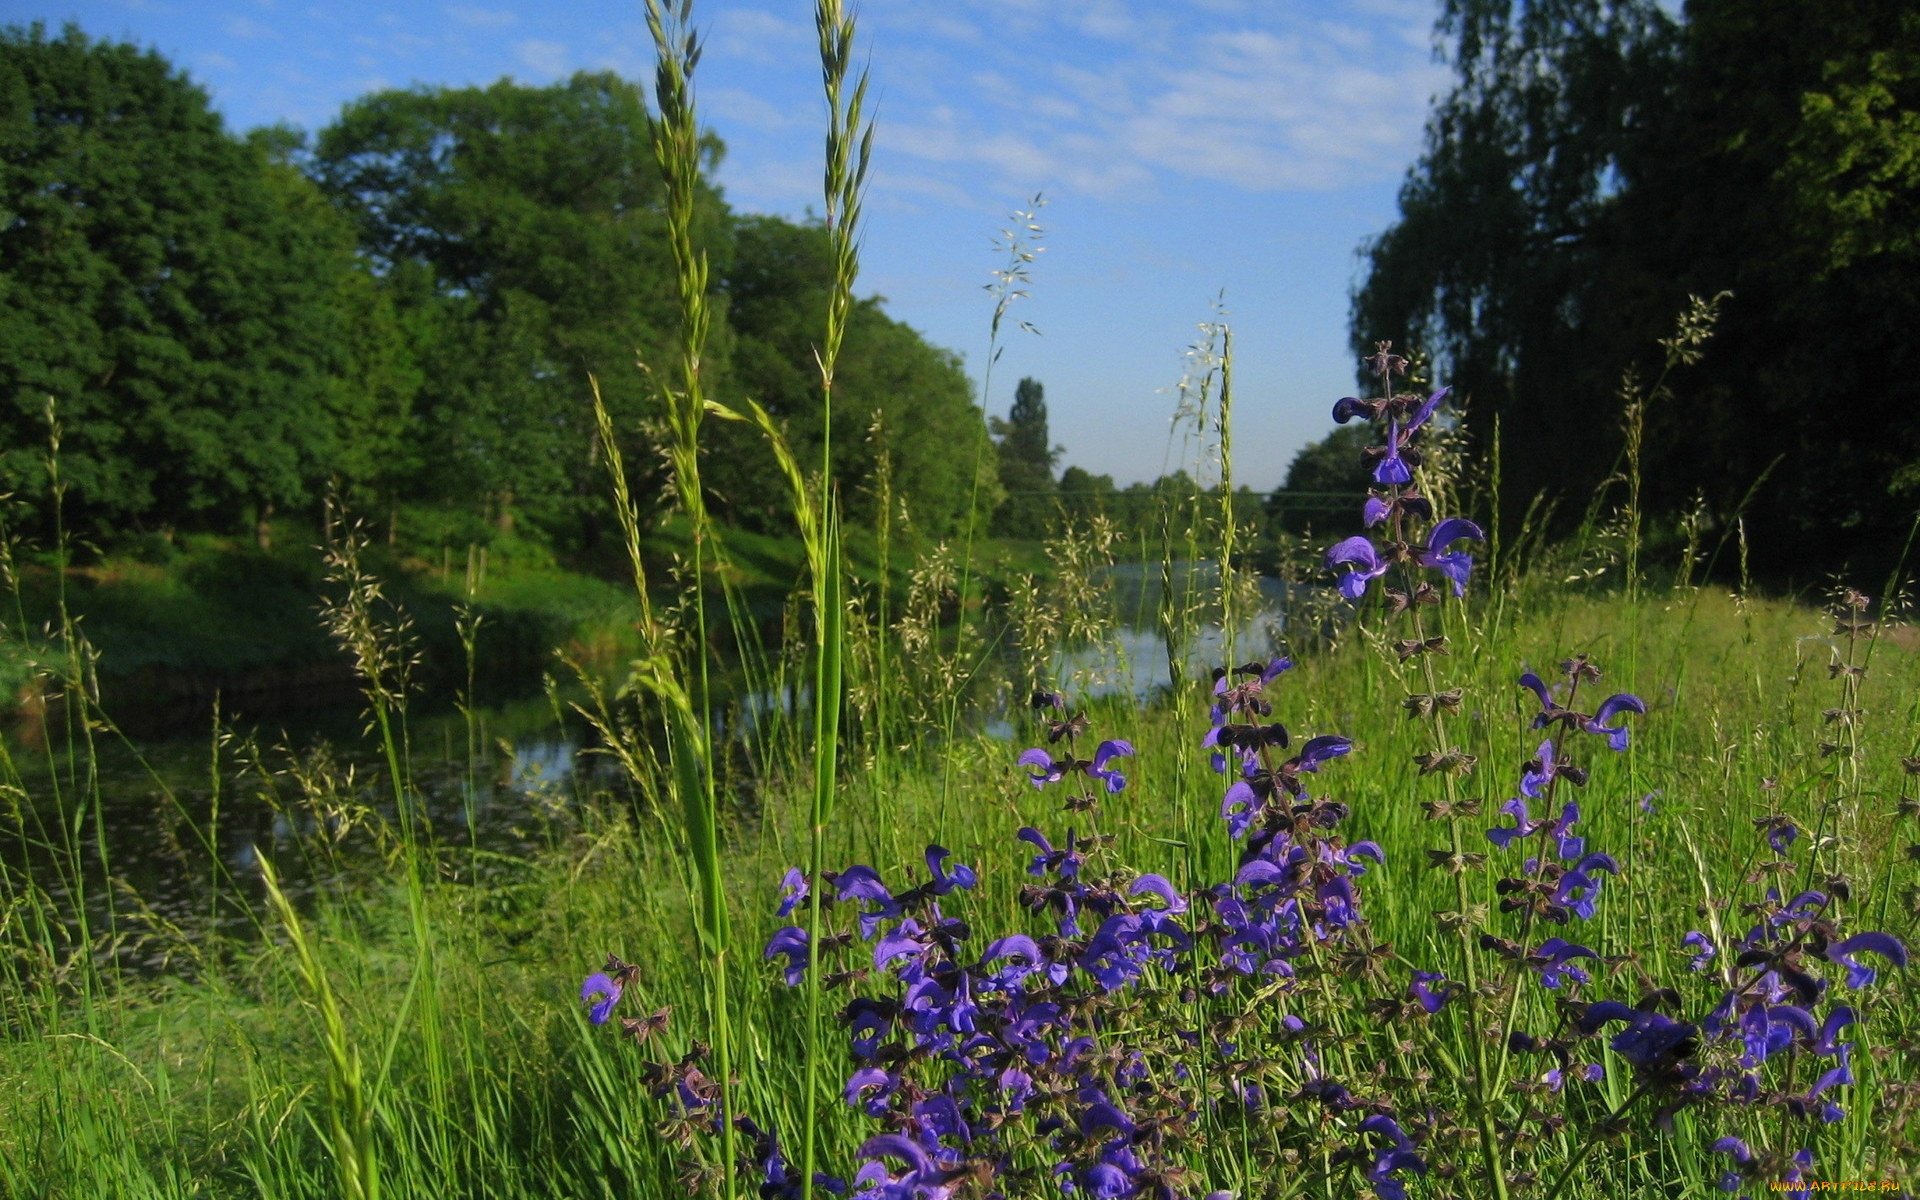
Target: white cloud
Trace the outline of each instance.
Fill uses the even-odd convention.
[[[448,17],[460,24],[473,27],[498,29],[514,25],[519,19],[513,11],[502,9],[491,9],[467,5],[447,5],[443,10]]]
[[[701,100],[705,114],[722,122],[738,125],[764,133],[781,133],[797,129],[813,130],[818,124],[817,114],[778,105],[754,93],[738,88],[719,88],[702,94]]]
[[[267,40],[277,40],[281,38],[281,33],[271,25],[245,16],[234,16],[226,19],[222,24],[223,31],[230,37],[244,41]]]
[[[569,51],[563,43],[542,39],[527,39],[516,44],[515,50],[518,60],[532,72],[548,78],[555,78],[568,73],[570,60]]]
[[[1396,179],[1419,145],[1430,97],[1448,78],[1426,51],[1427,0],[1361,0],[1336,12],[1215,0],[1174,11],[1129,0],[977,0],[930,24],[920,0],[868,0],[871,21],[863,29],[879,43],[874,60],[879,161],[909,164],[892,193],[895,203],[1026,193],[1037,188],[1111,196],[1155,193],[1163,183],[1200,180],[1247,193],[1327,190]],[[715,52],[798,70],[812,64],[812,28],[760,8],[724,11],[714,21]],[[785,136],[818,123],[770,84],[712,92],[709,110],[747,130]]]
[[[732,9],[721,12],[714,20],[709,37],[716,51],[731,57],[767,64],[780,64],[792,61],[795,54],[817,54],[817,36],[812,27],[758,9]]]
[[[1118,41],[1127,41],[1140,37],[1142,27],[1122,0],[1095,0],[1080,16],[1078,23],[1079,31],[1088,36]]]
[[[936,11],[917,17],[917,28],[924,33],[971,45],[984,41],[984,35],[977,25],[949,13]]]
[[[731,172],[723,162],[721,177],[730,203],[750,210],[796,215],[821,202],[821,167],[817,161],[782,160],[771,162],[757,162],[750,176]]]

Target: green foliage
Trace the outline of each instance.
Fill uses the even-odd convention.
[[[316,142],[313,171],[329,194],[354,220],[365,255],[380,269],[414,339],[423,369],[413,453],[422,471],[414,496],[482,507],[504,529],[523,513],[550,536],[577,539],[586,509],[600,510],[586,376],[598,376],[622,427],[631,429],[651,386],[634,361],[660,362],[669,351],[674,290],[661,211],[663,192],[657,167],[634,148],[646,144],[650,126],[638,89],[610,74],[582,75],[549,88],[529,88],[503,81],[490,87],[381,92],[352,102]],[[725,224],[717,196],[702,188],[699,211],[708,225]]]
[[[1621,171],[1647,104],[1665,88],[1673,56],[1673,23],[1653,0],[1564,0],[1516,5],[1500,0],[1449,0],[1438,23],[1458,79],[1428,120],[1428,146],[1401,186],[1399,220],[1366,246],[1367,274],[1352,303],[1353,345],[1363,354],[1380,338],[1426,352],[1465,406],[1470,427],[1485,436],[1497,413],[1507,448],[1507,500],[1522,507],[1538,491],[1594,486],[1608,470],[1613,414],[1607,400],[1621,368],[1621,313],[1596,301],[1601,262],[1611,247]],[[1681,290],[1665,315],[1685,299]]]
[[[378,453],[378,439],[354,444],[355,435],[380,426],[393,391],[358,387],[381,368],[380,304],[367,302],[371,284],[353,258],[351,233],[302,177],[269,154],[269,144],[240,142],[227,135],[203,92],[150,51],[90,40],[71,26],[55,39],[37,25],[0,34],[0,337],[0,475],[20,494],[44,497],[49,401],[60,415],[62,468],[70,511],[85,530],[196,524],[232,528],[248,514],[311,501],[327,474],[353,469],[358,452]]]
[[[1111,475],[1103,474],[1096,475],[1077,465],[1070,465],[1062,471],[1057,487],[1059,507],[1067,523],[1083,528],[1094,515],[1105,515],[1111,517],[1118,489]]]
[[[918,530],[930,537],[947,537],[963,524],[972,485],[971,472],[988,435],[972,402],[971,386],[957,357],[930,345],[917,332],[885,315],[876,297],[853,302],[846,341],[835,370],[833,463],[848,520],[877,525],[879,455],[891,454],[893,486]],[[742,216],[735,221],[732,259],[721,274],[734,336],[724,388],[755,399],[780,423],[798,461],[817,462],[823,434],[814,349],[834,276],[828,231],[818,223],[799,225],[774,217]],[[771,455],[749,427],[735,424],[714,430],[708,482],[731,516],[752,529],[787,529],[787,498]],[[872,430],[878,437],[848,436],[850,432]]]
[[[90,537],[177,527],[232,531],[290,509],[314,518],[329,491],[412,545],[483,544],[516,528],[562,551],[594,557],[611,526],[587,384],[596,377],[650,523],[663,506],[656,366],[678,354],[677,297],[658,165],[640,152],[653,133],[640,90],[611,74],[581,74],[559,85],[384,91],[353,102],[313,143],[286,127],[230,137],[198,88],[154,54],[33,27],[0,39],[0,256],[0,477],[20,495],[47,496],[48,397],[58,412],[67,510]],[[706,390],[723,403],[760,399],[809,462],[821,446],[815,350],[834,261],[824,226],[733,214],[707,181],[723,150],[709,134],[697,137],[691,236],[711,257]],[[958,528],[977,489],[971,471],[988,439],[960,361],[887,316],[872,297],[852,303],[837,384],[841,428],[832,463],[851,520],[872,522],[880,457],[890,455],[896,492],[917,531],[943,537]],[[734,525],[784,532],[784,489],[757,433],[730,425],[706,439],[709,501]]]
[[[994,419],[989,424],[997,439],[999,479],[1007,495],[994,515],[992,531],[1003,536],[1037,536],[1054,517],[1056,486],[1052,471],[1062,451],[1051,445],[1043,385],[1033,378],[1020,379],[1006,420]]]
[[[7,931],[27,952],[0,956],[0,1074],[0,1195],[332,1198],[342,1194],[331,1119],[353,1108],[328,1097],[335,1045],[360,1048],[386,1193],[548,1197],[684,1195],[641,1072],[702,1037],[701,959],[672,842],[622,795],[599,792],[589,772],[548,783],[537,802],[492,792],[529,836],[523,851],[483,856],[483,875],[468,877],[464,844],[442,846],[424,899],[438,956],[419,963],[403,891],[376,848],[386,822],[365,811],[341,852],[367,864],[356,876],[327,872],[332,807],[382,781],[348,756],[267,754],[255,770],[229,747],[219,759],[234,796],[269,795],[294,835],[258,847],[275,857],[344,1024],[334,1028],[254,878],[219,883],[223,898],[276,932],[261,939],[244,920],[230,936],[140,922],[126,891],[114,895],[134,944],[175,964],[165,979],[120,975],[89,1007],[42,969],[27,878],[0,873],[20,902]],[[1697,908],[1744,895],[1756,816],[1812,802],[1805,781],[1833,691],[1810,640],[1831,624],[1802,606],[1683,593],[1648,609],[1637,673],[1612,675],[1621,687],[1674,698],[1635,732],[1634,787],[1661,788],[1649,814],[1620,797],[1589,807],[1597,842],[1635,855],[1603,934],[1607,945],[1661,947],[1638,961],[1658,984],[1685,987],[1690,976],[1678,940],[1701,921]],[[836,861],[868,861],[891,882],[920,867],[925,843],[936,840],[981,872],[981,888],[950,907],[979,931],[1018,913],[1028,854],[1014,832],[1075,819],[1019,780],[1007,742],[979,736],[947,746],[960,797],[1004,797],[985,804],[943,802],[937,770],[908,758],[847,771],[832,833]],[[1096,721],[1138,744],[1126,818],[1113,824],[1115,860],[1184,881],[1232,872],[1238,847],[1217,826],[1217,781],[1194,756],[1209,698],[1203,682],[1173,705],[1095,707]],[[1449,879],[1421,865],[1435,832],[1412,799],[1422,727],[1395,718],[1341,765],[1338,795],[1352,801],[1355,832],[1382,845],[1388,864],[1368,880],[1368,917],[1411,960],[1433,955],[1432,911],[1453,903]],[[1620,642],[1619,596],[1559,599],[1533,594],[1521,621],[1461,636],[1461,682],[1488,717],[1466,728],[1486,772],[1524,762],[1540,738],[1513,697],[1512,664]],[[723,863],[745,947],[760,947],[777,926],[778,880],[804,844],[806,815],[795,780],[780,778],[732,811]],[[804,1012],[755,952],[731,960],[740,1021],[756,1050],[741,1071],[744,1111],[794,1127],[805,1052]],[[1856,1155],[1821,1159],[1833,1176],[1912,1178],[1912,1127],[1896,1124],[1916,1009],[1908,968],[1883,995],[1890,1057],[1859,1055],[1847,1105],[1873,1124]],[[1704,1193],[1726,1160],[1703,1150],[1715,1130],[1660,1134],[1638,1113],[1573,1182],[1568,1197],[1651,1200],[1691,1186]],[[1376,659],[1356,647],[1304,660],[1282,695],[1283,715],[1320,731],[1397,702],[1402,694]],[[1873,660],[1861,705],[1890,717],[1863,727],[1864,794],[1898,791],[1920,665],[1888,644]],[[669,1028],[644,1047],[584,1028],[573,989],[605,950],[643,966],[635,1012],[671,1004]],[[1888,818],[1857,848],[1898,875],[1861,874],[1857,903],[1913,929],[1896,896],[1912,872],[1895,861],[1911,827]],[[872,1126],[854,1107],[821,1105],[822,1167],[843,1172]],[[455,1088],[432,1089],[422,1031],[431,1025],[458,1066]],[[423,718],[412,767],[423,778],[440,736]],[[169,828],[190,828],[185,799],[157,801]],[[116,865],[151,857],[149,842],[111,843]],[[514,761],[485,744],[477,771],[482,782]],[[185,831],[180,852],[207,867],[206,851]],[[1528,1152],[1548,1163],[1568,1150],[1551,1140]]]

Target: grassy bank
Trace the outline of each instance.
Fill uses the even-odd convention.
[[[354,674],[318,618],[330,589],[318,532],[281,527],[273,550],[260,550],[250,542],[196,535],[101,555],[59,572],[49,555],[24,561],[8,636],[0,640],[0,690],[27,705],[39,694],[28,663],[44,652],[65,611],[97,657],[97,674],[105,707],[136,726],[154,709],[184,711],[196,729],[218,695],[231,710],[264,711],[283,706],[353,704]],[[538,544],[502,534],[483,547],[368,546],[367,564],[382,580],[392,612],[406,616],[423,686],[448,692],[464,683],[466,658],[458,626],[463,608],[479,617],[481,686],[497,692],[536,689],[558,654],[601,675],[615,674],[636,650],[640,607],[623,581],[620,561],[560,561]],[[778,642],[787,598],[806,573],[804,548],[797,538],[729,533],[726,584],[738,590],[762,640]],[[1045,564],[1037,543],[993,542],[978,546],[977,562],[990,590],[1008,573]],[[665,603],[671,600],[673,563],[690,550],[685,522],[669,522],[650,536],[650,553]],[[881,568],[870,537],[850,538],[849,561],[858,578],[872,582]],[[892,586],[903,595],[910,583],[904,564],[894,564]]]

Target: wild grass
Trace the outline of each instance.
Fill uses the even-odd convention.
[[[266,938],[198,945],[190,969],[160,980],[118,976],[108,954],[58,926],[46,891],[10,872],[6,882],[6,1040],[0,1047],[0,1189],[9,1195],[342,1195],[330,1125],[340,1108],[327,1100],[336,1046],[357,1048],[387,1195],[589,1196],[666,1195],[676,1188],[673,1146],[656,1129],[668,1114],[640,1086],[645,1061],[678,1058],[703,1032],[705,957],[693,930],[687,875],[659,820],[615,795],[582,797],[546,854],[497,864],[487,885],[429,884],[423,907],[438,953],[420,960],[404,881],[362,883],[302,896],[304,930],[334,992],[339,1027],[328,1022],[284,917],[273,917],[258,877],[228,882],[261,917]],[[1657,980],[1686,984],[1680,941],[1706,898],[1736,896],[1754,859],[1752,820],[1780,794],[1811,822],[1821,804],[1818,749],[1831,705],[1826,621],[1799,604],[1705,592],[1655,596],[1642,623],[1640,676],[1612,681],[1654,701],[1630,757],[1594,782],[1610,795],[1590,810],[1593,840],[1634,854],[1604,935],[1613,946],[1654,946],[1641,962]],[[832,853],[898,875],[935,841],[981,871],[981,887],[955,910],[983,929],[1018,925],[1026,852],[1013,836],[1022,825],[1060,826],[1057,802],[1026,784],[1005,741],[978,735],[843,778]],[[1100,818],[1116,861],[1178,880],[1219,878],[1234,865],[1210,775],[1179,767],[1207,727],[1203,683],[1140,712],[1123,702],[1093,708],[1101,728],[1136,742],[1129,792]],[[1404,957],[1430,961],[1446,953],[1429,913],[1457,902],[1450,881],[1419,866],[1432,837],[1417,805],[1413,726],[1372,723],[1338,788],[1353,806],[1353,837],[1377,840],[1388,857],[1368,893],[1369,918]],[[1615,598],[1602,594],[1531,606],[1527,619],[1484,631],[1453,665],[1469,695],[1460,742],[1487,763],[1517,764],[1531,753],[1526,694],[1512,685],[1513,664],[1542,664],[1573,648],[1604,656],[1622,643]],[[1913,735],[1920,669],[1900,633],[1861,682],[1860,704],[1886,718],[1861,730],[1861,840],[1847,851],[1869,866],[1863,901],[1884,927],[1912,934],[1913,867],[1899,853],[1913,832],[1892,817]],[[745,955],[730,966],[744,1058],[741,1105],[759,1120],[799,1126],[806,1057],[805,999],[780,985],[776,967]],[[766,783],[764,808],[729,807],[721,877],[742,945],[762,945],[775,929],[780,875],[809,852],[804,777]],[[1303,729],[1352,728],[1402,695],[1376,659],[1350,648],[1305,661],[1282,693],[1287,719]],[[1703,1145],[1637,1130],[1569,1195],[1662,1197],[1718,1174]],[[1850,1105],[1875,1122],[1854,1130],[1858,1154],[1827,1169],[1913,1183],[1912,1100],[1902,1110],[1885,1085],[1903,1083],[1897,1056],[1856,1085]],[[639,1005],[674,1009],[670,1028],[641,1049],[586,1027],[575,994],[580,976],[606,951],[640,965]],[[866,1121],[836,1101],[817,1113],[821,1162],[842,1169],[867,1134]],[[1893,1047],[1917,1031],[1912,985],[1896,972],[1876,1004],[1877,1043]],[[437,1028],[448,1075],[436,1085],[421,1028]],[[950,771],[965,808],[944,804],[936,764]]]

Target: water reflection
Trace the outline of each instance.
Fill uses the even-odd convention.
[[[1178,664],[1182,680],[1204,678],[1229,659],[1244,661],[1271,655],[1280,643],[1284,622],[1286,585],[1267,577],[1259,577],[1253,612],[1236,622],[1231,640],[1216,611],[1210,618],[1195,599],[1218,595],[1216,563],[1178,563],[1164,580],[1160,566],[1125,564],[1113,568],[1106,581],[1116,618],[1111,634],[1099,643],[1058,650],[1048,664],[1048,673],[1061,686],[1080,696],[1129,695],[1141,703],[1174,686],[1173,665]],[[1170,650],[1157,617],[1169,597],[1177,608],[1201,607],[1199,616],[1175,624],[1186,626],[1186,635]]]
[[[332,707],[231,715],[216,754],[205,731],[118,745],[101,739],[96,760],[71,777],[57,755],[42,760],[43,778],[26,782],[36,803],[16,828],[0,828],[0,860],[16,879],[31,878],[70,917],[85,908],[98,930],[115,917],[109,897],[132,895],[164,922],[245,932],[245,911],[210,899],[221,891],[258,894],[262,856],[271,857],[291,893],[385,877],[393,841],[381,832],[394,815],[382,755],[355,700]],[[477,708],[470,719],[447,701],[420,700],[406,729],[405,760],[433,836],[447,849],[457,878],[506,871],[564,837],[587,796],[622,792],[627,784],[612,756],[594,754],[590,730],[561,704],[537,697]],[[1158,567],[1118,566],[1103,579],[1107,615],[1098,641],[1056,650],[1047,666],[1049,678],[1078,698],[1125,695],[1144,702],[1173,684],[1175,663],[1183,680],[1203,679],[1219,663],[1263,657],[1277,645],[1286,595],[1280,583],[1263,580],[1252,612],[1237,622],[1232,639],[1197,599],[1218,592],[1212,563],[1176,566],[1169,584]],[[811,703],[809,687],[739,693],[715,718],[716,742],[774,738]],[[1026,719],[1008,708],[1014,689],[992,686],[966,723],[995,737],[1011,738]],[[1186,633],[1171,655],[1158,618],[1169,592]],[[143,957],[135,938],[132,964],[163,969],[165,948]],[[1025,673],[1008,657],[1006,678]]]

